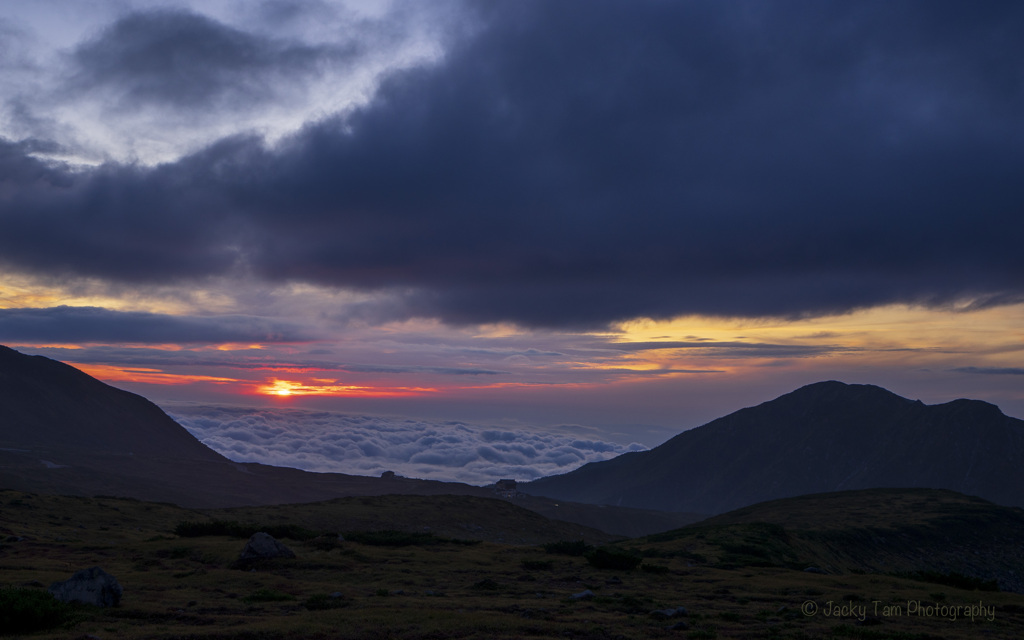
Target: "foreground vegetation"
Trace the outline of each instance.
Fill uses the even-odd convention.
[[[0,492],[0,634],[38,638],[130,638],[252,640],[403,638],[440,640],[446,638],[838,638],[925,640],[935,638],[1019,638],[1024,632],[1024,595],[980,590],[989,583],[927,573],[826,575],[806,572],[776,525],[714,529],[613,543],[605,539],[555,538],[534,544],[505,544],[479,536],[420,530],[384,516],[395,502],[305,504],[301,508],[203,512],[116,498],[70,498]],[[44,587],[94,564],[114,575],[125,589],[121,605],[110,609],[56,605]],[[298,558],[266,561],[239,569],[236,561],[249,531],[273,529]],[[458,497],[415,497],[419,505],[448,513],[453,523],[468,517]],[[375,529],[323,526],[357,522],[344,519],[348,508],[378,513]],[[961,611],[955,621],[948,615],[953,608],[980,604],[986,609],[972,620]],[[509,537],[529,522],[505,521]],[[495,530],[498,522],[480,520],[480,531]]]

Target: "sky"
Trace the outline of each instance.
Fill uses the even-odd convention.
[[[636,1],[394,2],[307,0],[41,0],[0,2],[0,344],[61,360],[156,402],[199,438],[230,457],[317,470],[373,474],[389,469],[412,476],[486,483],[503,476],[529,479],[660,443],[677,433],[820,380],[875,384],[930,404],[966,397],[995,402],[1006,414],[1024,418],[1024,44],[1024,5],[1017,2]]]

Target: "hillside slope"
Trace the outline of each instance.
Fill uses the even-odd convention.
[[[776,566],[802,570],[811,565],[830,574],[871,573],[930,577],[954,575],[954,582],[981,587],[995,580],[1000,590],[1024,593],[1024,509],[1004,507],[976,498],[944,490],[914,489],[871,489],[802,496],[751,505],[674,531],[656,534],[626,543],[644,550],[648,555],[689,557],[696,563],[724,567],[755,566]]]
[[[382,478],[332,473],[316,473],[252,463],[235,463],[205,446],[151,402],[142,397],[105,384],[68,365],[39,356],[29,356],[0,345],[0,488],[36,493],[87,496],[105,495],[168,502],[196,509],[313,502],[348,496],[415,495],[461,495],[495,499],[492,490],[467,484],[396,477]],[[618,535],[634,536],[674,528],[698,519],[692,515],[596,507],[531,497],[515,503],[553,520],[570,521]]]
[[[40,356],[28,356],[0,345],[0,448],[58,449],[65,451],[99,452],[123,456],[136,455],[153,458],[228,462],[225,458],[204,445],[150,401],[138,395],[109,386],[66,364]]]
[[[879,487],[915,487],[948,489],[1011,506],[1023,506],[1024,421],[1006,416],[994,405],[974,400],[959,400],[931,407],[871,385],[849,385],[833,381],[810,385],[755,407],[743,409],[677,436],[650,451],[629,453],[607,461],[588,464],[568,474],[539,479],[523,487],[524,492],[565,500],[643,508],[716,514],[759,502],[806,494]]]

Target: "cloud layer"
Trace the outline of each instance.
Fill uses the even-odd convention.
[[[288,93],[304,93],[310,78],[338,66],[348,66],[362,51],[355,39],[328,44],[311,45],[252,34],[189,11],[164,9],[150,12],[129,14],[116,21],[98,37],[79,46],[73,52],[72,78],[67,89],[84,94],[105,94],[113,110],[129,112],[148,107],[192,111],[199,118],[206,112],[228,109],[245,111],[255,103],[284,99]]]
[[[24,308],[0,309],[0,334],[5,342],[15,343],[24,342],[127,343],[232,343],[291,342],[309,340],[312,334],[294,323],[250,316],[222,315],[214,317],[180,316],[141,312],[111,311],[103,308],[58,306],[51,308]]]
[[[52,138],[62,143],[48,155],[94,164],[110,161],[153,163],[172,160],[208,145],[214,139],[252,131],[274,139],[300,128],[303,124],[366,102],[383,73],[406,66],[426,63],[438,56],[442,28],[438,17],[409,2],[394,3],[389,9],[364,11],[343,1],[295,2],[289,0],[259,3],[126,0],[98,0],[85,6],[72,0],[49,0],[44,5],[0,6],[0,29],[9,45],[0,61],[0,131],[15,139]],[[433,13],[444,15],[448,2],[440,2]]]
[[[459,422],[428,422],[419,420],[282,409],[257,409],[181,405],[167,407],[172,417],[208,446],[235,461],[261,463],[322,472],[338,472],[359,475],[378,475],[387,469],[408,477],[464,482],[481,485],[492,483],[503,477],[528,480],[569,471],[589,462],[607,459],[625,452],[645,449],[637,443],[626,445],[577,437],[565,433],[533,432],[527,429],[491,428]]]
[[[464,5],[466,20],[483,26],[450,45],[440,63],[392,72],[362,108],[322,116],[273,146],[257,135],[225,137],[186,157],[155,167],[114,163],[83,171],[41,161],[32,146],[55,141],[0,142],[0,265],[8,269],[146,284],[188,281],[235,273],[277,286],[295,281],[375,293],[375,297],[338,310],[337,318],[379,321],[431,316],[456,325],[508,321],[528,326],[588,328],[639,316],[662,318],[685,314],[804,317],[892,303],[975,308],[1024,301],[1023,187],[1016,168],[1024,165],[1024,84],[1017,63],[1024,55],[1024,6],[997,2],[969,9],[938,2],[789,3],[723,2],[526,2]],[[360,49],[343,41],[331,46],[273,41],[184,12],[161,12],[126,16],[72,54],[82,82],[118,96],[117,105],[153,105],[186,115],[199,106],[227,113],[282,89],[273,78],[314,74],[323,60],[345,60]]]

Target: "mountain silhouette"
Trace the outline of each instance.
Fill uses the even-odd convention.
[[[948,489],[1008,506],[1024,506],[1024,421],[1006,416],[993,404],[975,400],[958,400],[938,405],[926,405],[872,385],[852,385],[831,381],[808,385],[769,402],[741,410],[680,434],[649,451],[629,453],[607,461],[590,463],[570,473],[540,479],[522,486],[523,492],[557,499],[641,508],[716,514],[765,501],[807,494],[871,488],[919,488]]]
[[[205,446],[152,402],[138,395],[112,387],[68,365],[40,356],[30,356],[0,345],[0,488],[26,492],[80,496],[106,495],[175,503],[184,507],[209,508],[313,502],[349,496],[410,495],[456,495],[495,498],[492,489],[460,483],[397,477],[382,478],[333,473],[316,473],[255,463],[236,463]],[[625,509],[610,509],[525,495],[513,502],[518,506],[551,518],[622,535],[637,535],[674,528],[699,519],[697,515]]]
[[[0,345],[0,447],[92,452],[227,463],[227,459],[204,445],[150,401],[138,395],[112,387],[66,364],[40,356],[28,356]]]
[[[253,463],[236,463],[205,446],[152,402],[138,395],[112,387],[68,365],[40,356],[29,356],[0,345],[0,487],[33,492],[72,495],[111,495],[170,502],[189,507],[219,507],[316,501],[348,495],[372,495],[403,492],[415,494],[478,493],[480,488],[460,484],[407,479],[390,480],[342,474],[322,474]]]

